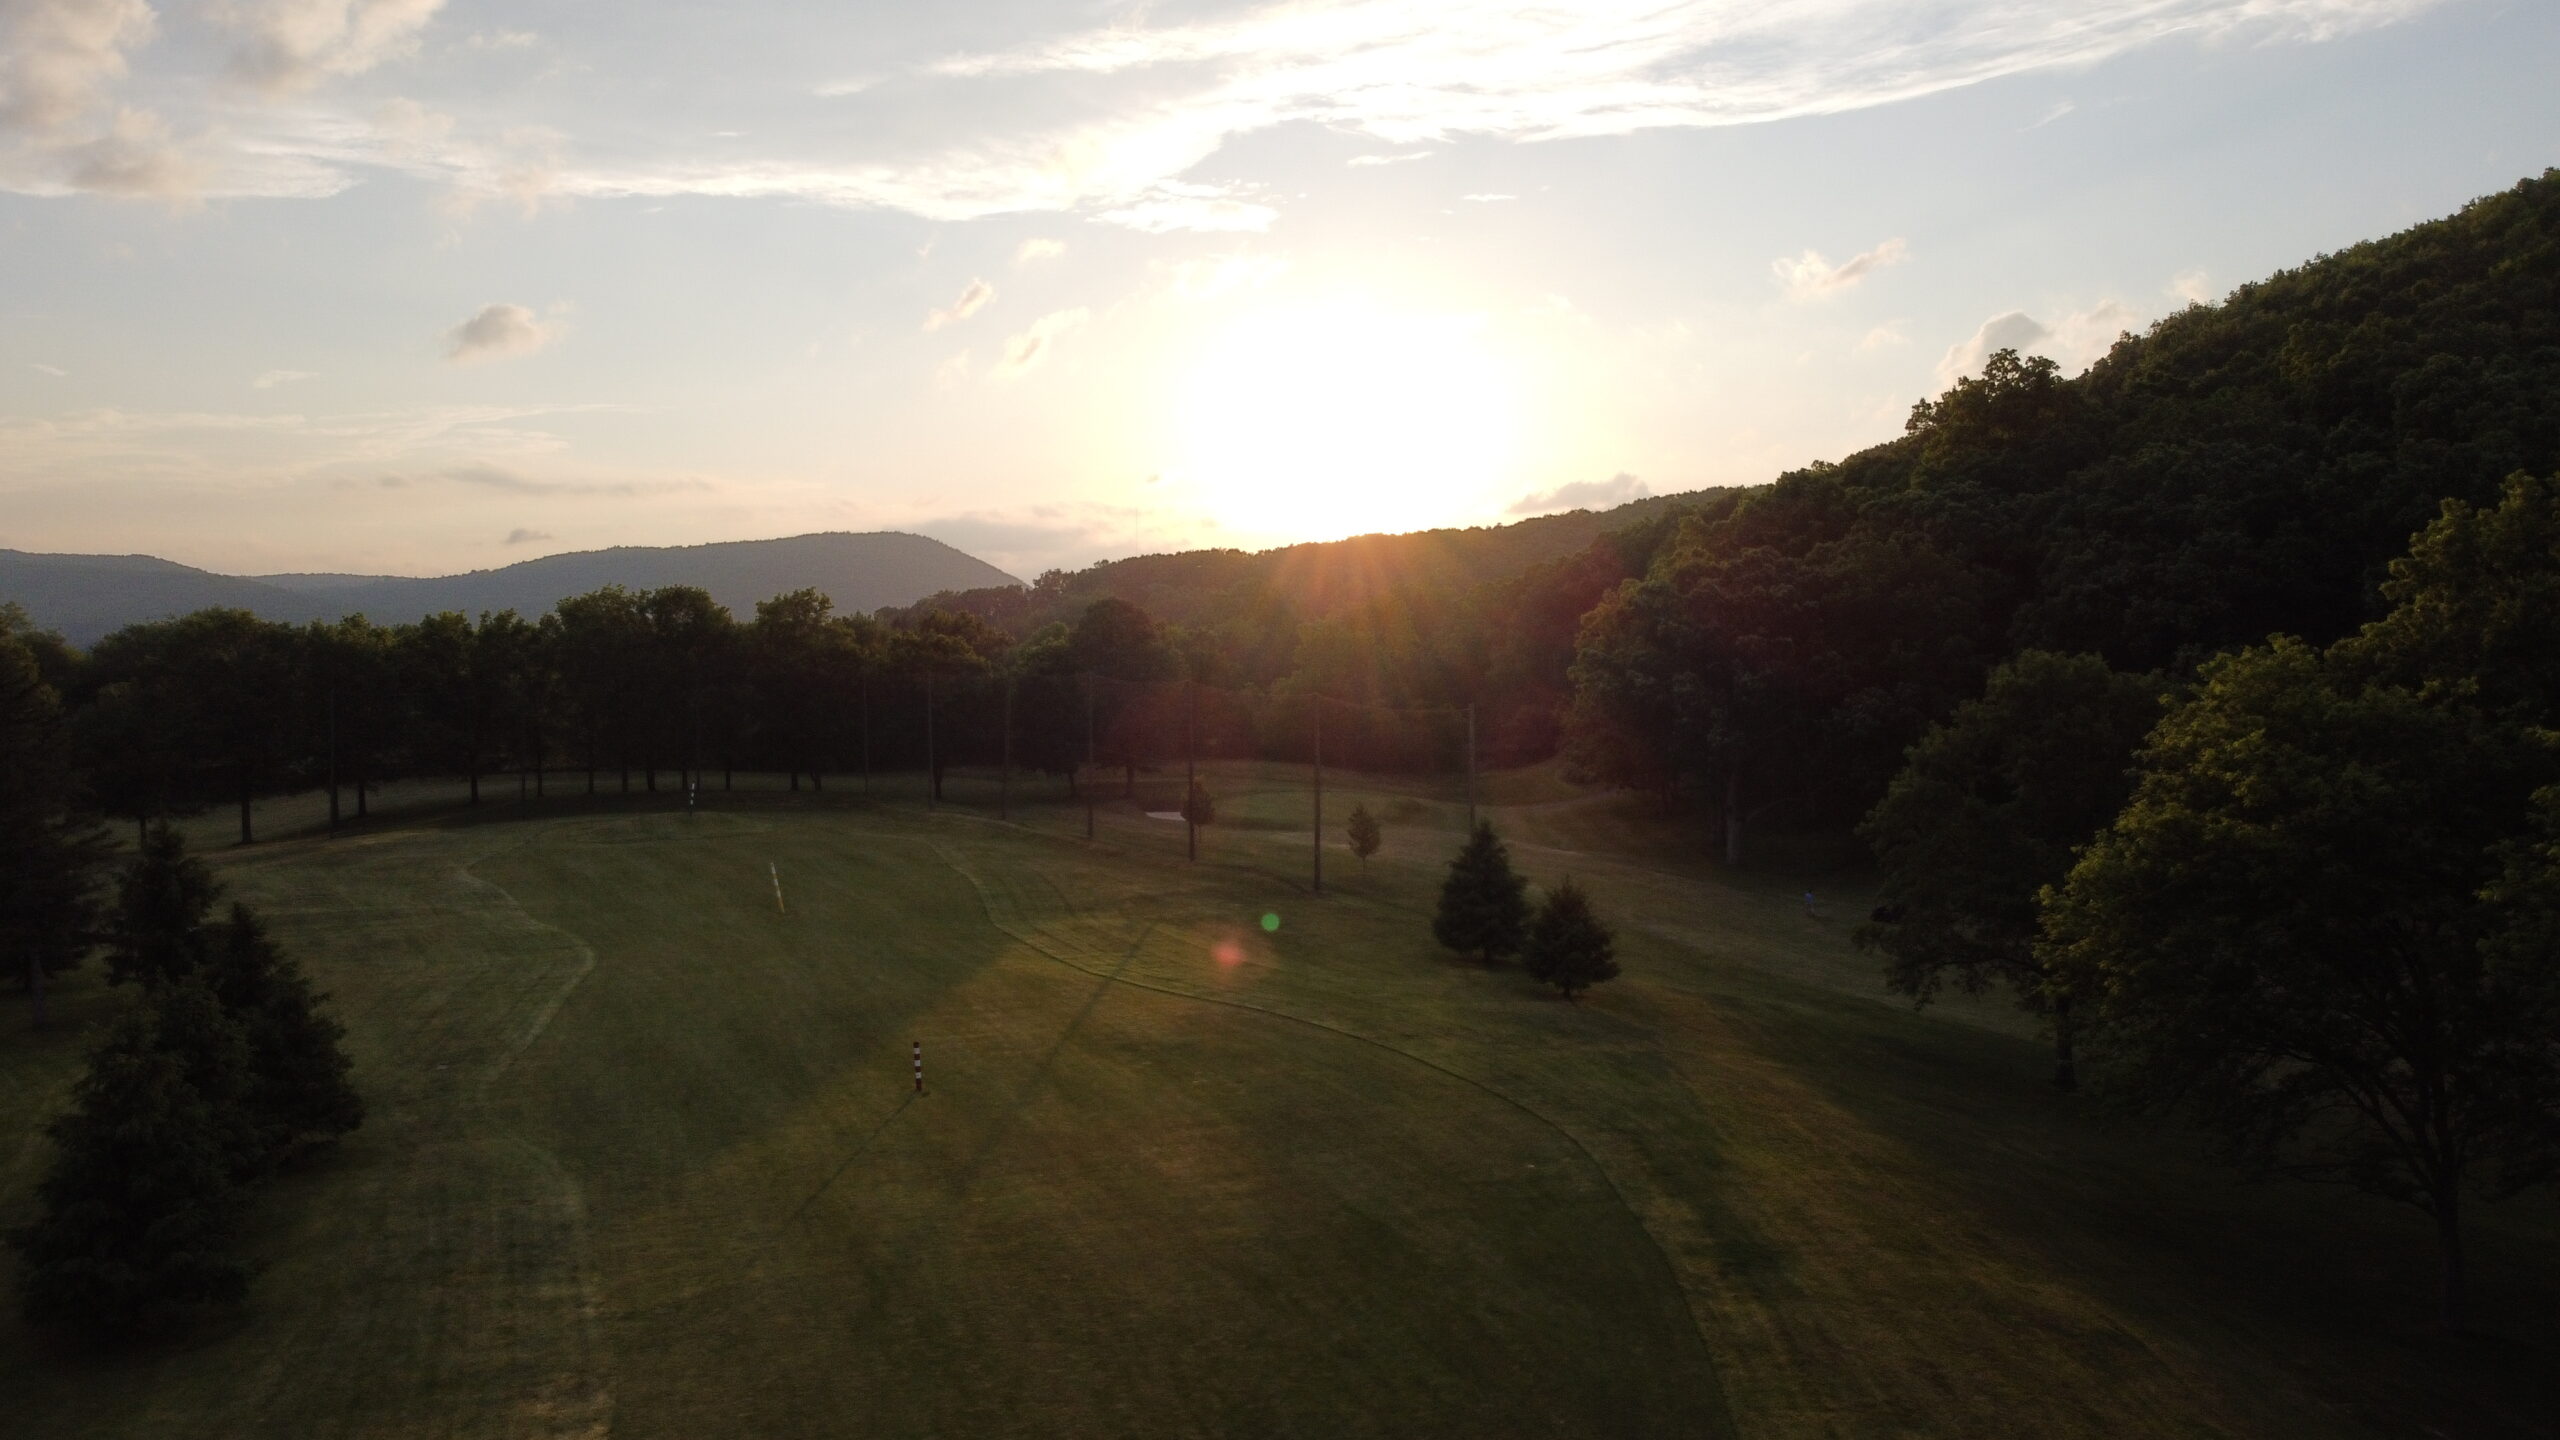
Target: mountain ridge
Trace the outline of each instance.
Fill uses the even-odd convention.
[[[619,546],[538,557],[510,565],[433,577],[370,576],[327,572],[297,572],[264,576],[226,575],[147,555],[84,555],[0,549],[0,601],[20,604],[35,624],[84,646],[123,626],[217,606],[247,609],[265,619],[297,623],[361,614],[386,623],[402,623],[450,609],[469,614],[512,609],[529,616],[546,612],[560,599],[615,583],[636,589],[698,584],[734,613],[749,615],[755,602],[799,588],[818,588],[848,612],[901,606],[941,590],[1020,585],[1015,577],[942,541],[904,532],[834,532],[677,546]]]

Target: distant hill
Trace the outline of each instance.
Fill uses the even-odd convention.
[[[407,622],[439,611],[544,613],[560,599],[615,583],[635,589],[697,585],[744,619],[756,602],[797,588],[815,588],[834,598],[839,610],[864,612],[907,604],[935,592],[1019,585],[1013,577],[942,542],[909,533],[833,533],[676,547],[625,547],[557,555],[451,577],[411,578],[332,574],[226,576],[146,556],[55,555],[0,550],[0,600],[21,604],[38,624],[85,645],[124,625],[214,606],[246,608],[268,619],[297,622],[361,613],[384,623]]]

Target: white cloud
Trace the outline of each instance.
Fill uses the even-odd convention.
[[[991,374],[998,378],[1013,378],[1028,372],[1044,362],[1055,347],[1058,337],[1086,323],[1090,318],[1090,311],[1080,307],[1046,315],[1035,321],[1029,329],[1006,340],[1002,357]]]
[[[1289,270],[1289,262],[1281,257],[1238,253],[1185,260],[1169,266],[1170,276],[1165,293],[1168,298],[1185,301],[1204,301],[1235,291],[1257,289],[1274,281]]]
[[[62,368],[40,362],[31,362],[30,368],[38,372],[57,378],[66,377],[68,372]]]
[[[513,304],[490,304],[448,333],[446,359],[456,363],[468,363],[532,353],[550,342],[557,333],[526,307]]]
[[[1868,354],[1891,348],[1906,346],[1911,343],[1908,335],[1904,333],[1901,321],[1890,321],[1871,328],[1861,339],[1855,347],[1857,354]]]
[[[1064,254],[1066,247],[1063,241],[1045,237],[1031,237],[1022,241],[1016,250],[1013,262],[1018,269],[1058,258]]]
[[[511,530],[502,544],[510,546],[555,540],[555,536],[548,532],[519,527]]]
[[[1365,154],[1354,156],[1346,161],[1347,165],[1354,168],[1386,166],[1428,159],[1434,152],[1425,150],[1405,153],[1381,154]]]
[[[1785,286],[1790,297],[1798,300],[1817,298],[1851,288],[1873,272],[1899,263],[1907,257],[1907,243],[1899,237],[1885,240],[1872,249],[1833,266],[1819,252],[1808,249],[1799,257],[1774,260],[1771,268]]]
[[[1509,506],[1506,513],[1514,515],[1533,515],[1577,509],[1603,510],[1651,496],[1651,489],[1632,473],[1620,472],[1606,480],[1573,482],[1549,491],[1526,494]]]
[[[996,292],[990,284],[982,279],[973,278],[949,307],[931,311],[921,326],[925,332],[931,332],[968,319],[996,298]]]
[[[1096,219],[1143,232],[1159,234],[1177,231],[1220,232],[1261,232],[1267,230],[1278,214],[1270,207],[1188,187],[1158,186],[1146,197],[1133,204],[1101,213]]]
[[[156,31],[155,14],[143,0],[0,0],[0,130],[49,135],[65,129],[102,101],[111,85],[127,73],[127,52],[147,42]]]
[[[414,52],[419,34],[442,7],[445,0],[219,0],[208,8],[209,17],[232,32],[237,42],[231,60],[231,73],[249,85],[272,94],[305,89],[328,77],[355,75]]]
[[[303,197],[340,193],[371,168],[456,184],[461,214],[486,198],[709,196],[779,198],[956,221],[1003,213],[1081,213],[1146,231],[1266,229],[1276,217],[1269,204],[1178,183],[1234,138],[1286,125],[1313,124],[1406,148],[1466,137],[1521,141],[1751,123],[1868,108],[2026,71],[2083,65],[2170,37],[2312,42],[2392,23],[2448,0],[2090,0],[2033,6],[2014,0],[1932,0],[1917,16],[1908,0],[1594,0],[1536,8],[1499,0],[1285,0],[1194,23],[1151,26],[1129,20],[996,53],[965,55],[822,87],[839,95],[886,83],[915,88],[948,123],[914,131],[768,132],[707,154],[688,136],[651,142],[646,128],[602,123],[536,154],[444,137],[429,148],[370,132],[317,104],[246,112],[206,101],[184,75],[154,76],[151,101],[213,151],[200,164],[205,195]],[[152,23],[145,0],[0,0],[0,114],[75,118],[104,103]],[[237,73],[273,93],[375,68],[413,48],[442,0],[212,0],[238,44]],[[580,103],[644,102],[699,76],[591,70]],[[0,153],[0,187],[45,195],[75,187],[58,158]],[[147,191],[171,170],[92,164],[89,180]]]
[[[1993,352],[2004,349],[2043,355],[2058,362],[2067,373],[2075,373],[2105,354],[2121,333],[2138,328],[2142,317],[2120,301],[2107,298],[2083,310],[2067,313],[2060,322],[2050,326],[2021,311],[2008,312],[1985,321],[1972,336],[1949,349],[1938,364],[1937,377],[1941,386],[1951,386],[1957,378],[1976,373]]]
[[[2211,303],[2213,296],[2206,272],[2200,268],[2192,268],[2174,275],[2165,288],[2167,293],[2191,304]]]
[[[316,372],[282,369],[273,369],[260,374],[250,382],[253,388],[264,390],[317,377]]]
[[[1937,377],[1941,386],[1951,386],[1957,378],[1975,373],[1992,354],[2001,349],[2014,349],[2023,353],[2036,350],[2052,338],[2052,329],[2022,311],[2012,311],[1987,319],[1971,337],[1950,348],[1937,366]]]
[[[2077,107],[2074,102],[2066,99],[2055,104],[2036,120],[2023,129],[2029,131],[2042,128],[2075,112]]]
[[[534,32],[518,30],[475,31],[465,42],[468,48],[477,51],[498,51],[526,49],[538,44],[541,37]]]

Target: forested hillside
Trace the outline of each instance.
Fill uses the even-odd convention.
[[[2307,264],[2167,318],[2074,378],[2010,352],[1913,412],[1901,439],[1701,506],[1654,556],[1641,582],[1616,591],[1583,622],[1572,726],[1578,753],[1596,775],[1720,805],[1734,822],[1785,805],[1844,820],[1871,805],[1921,729],[1978,690],[1990,666],[2024,649],[2096,653],[2121,670],[2187,670],[2208,654],[2284,632],[2325,644],[2380,614],[2384,569],[2446,500],[2488,501],[2510,472],[2550,473],[2560,462],[2560,175],[2549,173],[2447,218]]]

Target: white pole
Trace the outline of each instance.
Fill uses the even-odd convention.
[[[779,881],[778,872],[778,866],[774,862],[769,862],[769,871],[771,875],[778,912],[787,914],[787,908],[784,903],[783,891]]]
[[[924,1093],[923,1069],[921,1055],[921,1041],[913,1041],[914,1065],[914,1081],[915,1093]]]

